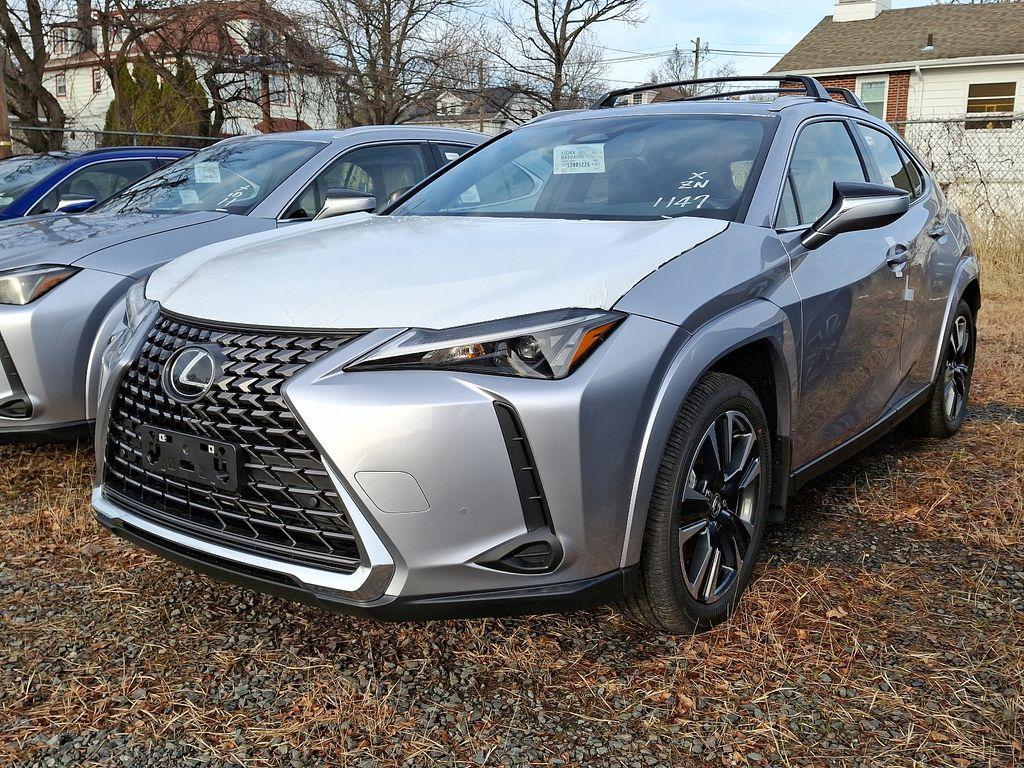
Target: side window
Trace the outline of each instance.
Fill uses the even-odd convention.
[[[917,196],[906,166],[892,139],[883,132],[858,122],[857,126],[870,153],[881,173],[883,183],[890,186],[906,191],[913,197]]]
[[[158,170],[176,161],[181,158],[155,158],[151,161],[153,171]]]
[[[801,220],[796,205],[796,201],[791,174],[787,174],[785,185],[783,190],[779,215],[779,227],[794,226]]]
[[[470,146],[442,143],[437,143],[436,146],[440,153],[442,160],[446,164],[457,159],[472,148]]]
[[[299,220],[313,218],[323,205],[327,190],[334,188],[343,188],[356,190],[375,196],[378,210],[386,206],[389,198],[394,192],[414,185],[427,176],[429,171],[420,144],[385,144],[357,149],[343,155],[325,168],[288,207],[283,215],[282,219]]]
[[[907,172],[910,183],[913,188],[913,196],[915,199],[921,196],[924,191],[924,180],[921,172],[915,161],[911,158],[903,148],[898,145],[896,145]]]
[[[62,181],[48,193],[44,197],[32,210],[32,215],[55,211],[62,197],[69,195],[78,195],[102,201],[125,188],[139,179],[150,174],[152,167],[149,160],[139,159],[96,163],[78,170]]]
[[[838,181],[865,182],[867,177],[852,138],[843,123],[832,121],[811,123],[800,132],[793,154],[790,167],[791,191],[794,196],[793,205],[789,207],[789,215],[797,218],[788,220],[785,202],[780,209],[778,226],[782,228],[800,225],[809,225],[819,218],[832,204],[834,189],[834,183]]]

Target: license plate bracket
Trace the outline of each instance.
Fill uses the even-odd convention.
[[[238,491],[242,472],[237,447],[232,444],[166,429],[143,425],[140,429],[142,440],[142,463],[146,470],[171,478],[227,492]]]

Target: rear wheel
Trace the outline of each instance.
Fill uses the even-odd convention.
[[[973,373],[976,343],[975,324],[972,310],[966,301],[961,300],[943,342],[943,351],[937,378],[933,385],[929,399],[916,416],[916,426],[919,433],[927,437],[945,438],[954,434],[963,426]]]
[[[712,373],[703,378],[680,409],[662,459],[647,519],[638,590],[623,606],[628,615],[658,629],[670,632],[692,632],[708,628],[727,618],[748,581],[761,547],[770,495],[771,445],[765,415],[755,393],[744,381],[726,374]]]

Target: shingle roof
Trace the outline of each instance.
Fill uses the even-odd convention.
[[[826,71],[861,66],[998,55],[1024,54],[1024,2],[932,5],[884,11],[874,20],[835,22],[831,16],[826,17],[801,40],[771,71],[775,72]],[[929,33],[933,35],[934,51],[923,52]]]

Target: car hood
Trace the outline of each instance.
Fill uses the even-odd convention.
[[[224,213],[197,212],[185,214],[154,214],[140,213],[117,215],[100,213],[77,215],[47,215],[0,224],[0,270],[39,264],[71,265],[98,251],[145,237],[223,218]]]
[[[147,295],[174,313],[225,323],[277,327],[355,329],[390,327],[449,327],[561,308],[611,308],[629,289],[666,262],[725,230],[727,222],[697,218],[628,222],[498,218],[424,217],[386,217],[357,215],[261,234],[201,248],[157,270],[148,284]]]

